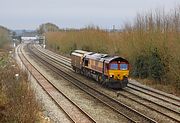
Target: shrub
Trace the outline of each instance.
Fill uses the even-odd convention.
[[[153,79],[155,80],[162,81],[162,80],[165,75],[165,66],[162,60],[161,61],[161,57],[159,53],[158,52],[157,48],[155,48],[147,52],[143,52],[143,54],[140,54],[140,55],[136,57],[135,63],[132,65],[134,66],[133,71],[133,76],[141,78],[148,78],[148,77]]]
[[[10,39],[9,34],[9,30],[7,28],[0,26],[0,49],[7,49],[5,48],[9,47]]]
[[[35,96],[35,92],[30,88],[30,84],[27,80],[27,74],[20,71],[16,64],[16,67],[12,66],[14,63],[9,62],[9,58],[3,58],[6,59],[6,64],[0,67],[0,90],[1,88],[0,95],[0,122],[14,122],[33,123],[39,121],[39,112],[41,111],[41,107],[37,101]],[[17,78],[16,79],[15,74],[19,73],[19,78]]]
[[[137,56],[137,57],[134,64],[133,65],[133,76],[140,78],[147,78],[149,75],[149,66],[147,65],[149,65],[148,61],[148,57],[144,55],[141,55]]]
[[[157,48],[154,48],[150,53],[149,62],[149,66],[148,64],[149,68],[149,73],[150,77],[151,77],[155,80],[162,81],[163,77],[164,79],[165,71],[165,67],[160,55],[158,52]]]

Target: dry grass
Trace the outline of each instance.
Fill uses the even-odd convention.
[[[60,32],[50,32],[46,34],[47,40],[48,40],[47,45],[50,48],[60,52],[66,53],[70,53],[72,50],[77,49],[91,50],[99,52],[108,52],[107,49],[107,44],[110,43],[109,41],[108,33],[104,31],[97,29],[86,29],[78,31]]]
[[[136,78],[137,81],[143,84],[153,88],[156,89],[163,91],[167,93],[175,95],[179,97],[180,97],[180,94],[177,90],[177,88],[176,90],[173,84],[166,84],[158,83],[152,80],[148,79],[138,79]],[[155,83],[157,84],[154,84]]]
[[[36,100],[34,91],[30,88],[29,82],[27,81],[27,77],[26,73],[22,73],[17,66],[13,66],[14,62],[9,62],[11,61],[7,55],[4,55],[2,59],[1,60],[3,59],[6,62],[1,62],[0,67],[0,90],[1,88],[0,95],[0,122],[16,122],[31,123],[38,122],[39,120],[39,112],[41,111],[41,107],[37,100]],[[18,73],[19,74],[19,78],[17,79],[14,75]]]
[[[0,49],[3,49],[1,48],[5,49],[9,48],[10,39],[9,34],[9,30],[4,27],[0,26]]]
[[[180,9],[178,7],[166,15],[163,11],[157,10],[154,12],[148,13],[144,15],[138,15],[135,22],[132,26],[129,25],[124,29],[123,36],[124,41],[133,44],[134,49],[133,52],[129,51],[133,54],[130,55],[135,57],[136,58],[130,57],[132,58],[131,62],[133,65],[133,72],[139,73],[141,71],[146,70],[148,75],[147,74],[147,78],[153,78],[158,86],[160,84],[167,86],[167,85],[172,89],[179,95],[180,93],[180,54],[179,56],[180,48],[180,36],[179,38],[180,30],[179,26],[180,22]],[[135,68],[137,68],[136,63],[137,60],[142,61],[141,65],[143,65],[144,66],[140,68],[140,71],[136,71]],[[139,60],[140,56],[143,60]]]

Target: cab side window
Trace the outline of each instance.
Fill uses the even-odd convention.
[[[87,59],[85,59],[85,66],[89,66],[88,65],[89,60]]]

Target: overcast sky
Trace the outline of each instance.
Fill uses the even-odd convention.
[[[180,5],[180,0],[0,0],[0,24],[11,29],[36,29],[40,24],[44,23],[49,22],[53,23],[57,25],[61,28],[80,28],[92,24],[100,26],[102,28],[110,28],[114,25],[119,29],[125,22],[129,21],[129,22],[133,20],[137,13],[144,13],[158,8],[162,9],[163,8],[168,11],[178,5]]]

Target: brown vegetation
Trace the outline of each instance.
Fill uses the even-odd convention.
[[[103,31],[99,29],[95,29],[93,28],[91,29],[85,29],[78,31],[59,32],[50,32],[46,34],[47,40],[47,46],[50,48],[63,53],[70,53],[72,50],[77,49],[81,49],[89,51],[89,50],[93,51],[102,52],[108,52],[107,50],[107,46],[110,40],[109,39],[108,33]]]
[[[46,32],[54,32],[59,31],[59,27],[54,24],[50,23],[44,23],[46,24],[41,24],[38,29],[38,34],[42,34]]]
[[[30,85],[28,81],[27,80],[27,75],[19,70],[19,68],[12,64],[15,64],[6,54],[1,57],[0,64],[0,111],[0,122],[15,122],[32,123],[37,122],[39,117],[39,111],[41,110],[40,106],[37,102],[34,91],[30,88]],[[15,77],[15,74],[19,74],[19,77]]]
[[[0,26],[0,49],[3,49],[1,48],[5,49],[9,48],[10,39],[9,34],[9,30],[7,28]]]
[[[131,44],[130,50],[131,54],[132,64],[133,66],[132,75],[136,77],[145,78],[149,78],[155,80],[157,84],[161,84],[173,86],[174,91],[178,94],[180,94],[180,54],[179,56],[180,48],[180,36],[179,38],[180,30],[180,9],[178,7],[166,15],[163,11],[158,11],[152,12],[148,14],[142,15],[138,15],[135,22],[133,26],[127,25],[126,26],[124,30],[123,38],[125,42],[127,42]]]

